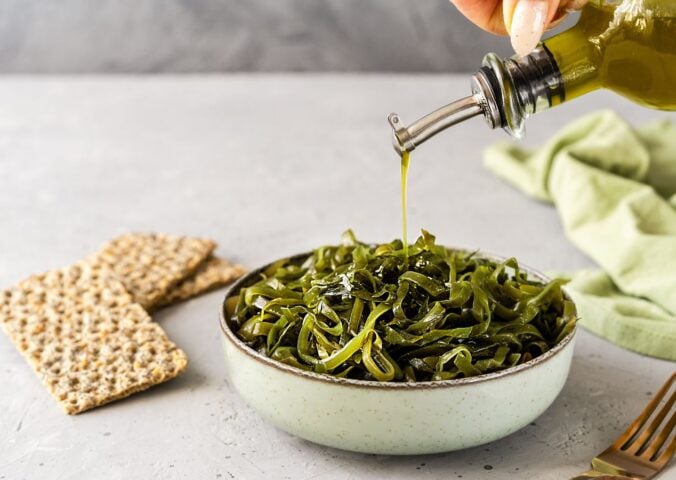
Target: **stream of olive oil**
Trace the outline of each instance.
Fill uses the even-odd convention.
[[[402,153],[401,160],[401,197],[402,219],[402,236],[404,255],[408,260],[407,216],[407,180],[410,156],[410,152],[406,151]]]

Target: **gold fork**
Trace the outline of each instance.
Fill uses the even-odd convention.
[[[624,479],[637,479],[646,480],[654,477],[665,468],[673,456],[676,449],[676,436],[674,432],[676,421],[676,414],[674,407],[676,392],[670,392],[676,380],[675,372],[666,383],[656,394],[645,408],[624,433],[620,435],[614,443],[591,461],[592,470],[574,477],[570,480],[601,479],[615,480]]]

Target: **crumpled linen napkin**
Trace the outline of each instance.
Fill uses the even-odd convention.
[[[598,263],[602,270],[572,273],[567,288],[577,305],[581,325],[601,336],[625,348],[649,355],[676,361],[676,124],[662,120],[635,129],[611,111],[602,111],[571,122],[540,148],[528,151],[512,144],[499,144],[488,148],[485,153],[485,164],[490,170],[528,195],[556,206],[567,236],[574,244]]]

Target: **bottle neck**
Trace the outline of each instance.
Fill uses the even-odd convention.
[[[589,40],[583,26],[578,25],[558,35],[552,37],[544,41],[543,45],[550,53],[559,70],[560,76],[565,89],[565,100],[566,102],[602,87],[599,76],[599,69],[601,62],[601,54]]]
[[[491,128],[502,127],[515,138],[521,138],[525,131],[525,120],[532,115],[565,101],[565,92],[563,78],[554,57],[544,45],[540,45],[526,57],[501,59],[496,54],[489,54],[485,56],[480,70],[473,76],[472,85],[473,93],[483,99],[483,114]]]

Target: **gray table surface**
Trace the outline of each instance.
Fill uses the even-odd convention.
[[[0,285],[9,285],[27,275],[72,263],[121,231],[155,231],[208,236],[219,241],[219,253],[251,267],[285,255],[336,241],[343,230],[351,226],[362,239],[387,240],[400,235],[399,164],[391,149],[385,115],[394,109],[408,120],[469,91],[466,76],[234,75],[230,76],[49,78],[13,77],[0,79]],[[587,468],[588,460],[621,432],[673,369],[675,364],[627,352],[581,330],[569,379],[559,398],[535,423],[499,442],[467,450],[434,456],[394,457],[356,454],[311,444],[271,427],[242,402],[225,380],[217,319],[222,290],[158,313],[155,318],[190,356],[191,364],[183,377],[113,404],[75,417],[64,415],[4,335],[0,338],[0,479],[152,478],[427,479],[561,479]],[[491,131],[477,118],[437,138],[414,154],[410,176],[410,233],[423,226],[438,235],[440,242],[514,256],[539,269],[572,270],[594,264],[566,240],[553,207],[531,201],[483,169],[480,154],[485,145],[508,138],[500,131]],[[641,109],[610,93],[597,93],[532,119],[527,144],[536,145],[566,121],[599,108],[611,107],[636,123],[666,114]],[[676,478],[673,468],[661,478]]]

